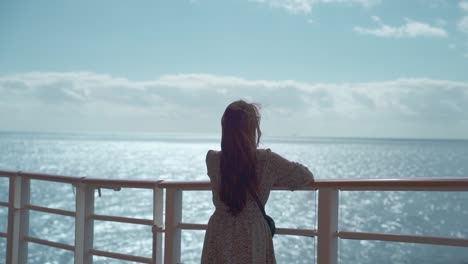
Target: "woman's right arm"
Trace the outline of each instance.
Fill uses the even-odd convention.
[[[292,190],[297,189],[305,185],[310,182],[314,181],[314,177],[311,171],[305,166],[299,163],[290,161],[284,158],[278,154],[274,152],[270,152],[270,159],[269,161],[270,171],[275,174],[275,185],[284,186]]]

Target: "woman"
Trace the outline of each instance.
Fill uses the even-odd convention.
[[[202,256],[202,263],[243,263],[276,263],[274,253],[271,231],[251,193],[255,192],[264,206],[273,185],[285,186],[291,189],[300,187],[313,180],[313,175],[307,168],[298,163],[288,161],[270,150],[257,149],[261,136],[259,111],[256,105],[241,100],[231,103],[226,109],[221,120],[222,128],[221,151],[208,151],[206,158],[207,170],[212,186],[213,202],[216,209],[209,221],[205,237]]]

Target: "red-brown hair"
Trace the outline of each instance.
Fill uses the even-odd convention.
[[[226,109],[221,120],[222,126],[221,152],[220,169],[221,174],[220,189],[220,196],[222,201],[229,207],[230,211],[233,215],[237,215],[244,207],[246,203],[246,197],[249,189],[256,191],[258,184],[256,172],[256,151],[261,137],[260,122],[260,115],[257,105],[248,103],[242,100],[231,103]]]

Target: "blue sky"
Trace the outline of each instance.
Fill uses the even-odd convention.
[[[234,0],[114,1],[7,1],[0,1],[0,119],[2,130],[51,131],[197,132],[218,134],[220,114],[230,101],[241,98],[261,103],[264,129],[267,135],[448,138],[468,138],[468,1],[446,0]]]

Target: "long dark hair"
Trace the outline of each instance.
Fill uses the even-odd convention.
[[[229,207],[230,211],[233,215],[237,215],[244,207],[246,203],[246,196],[249,189],[257,190],[258,184],[256,172],[256,150],[260,140],[261,135],[259,110],[257,105],[248,103],[242,100],[231,103],[226,109],[221,120],[222,125],[222,129],[220,169],[221,174],[220,189],[220,196],[222,201]]]

